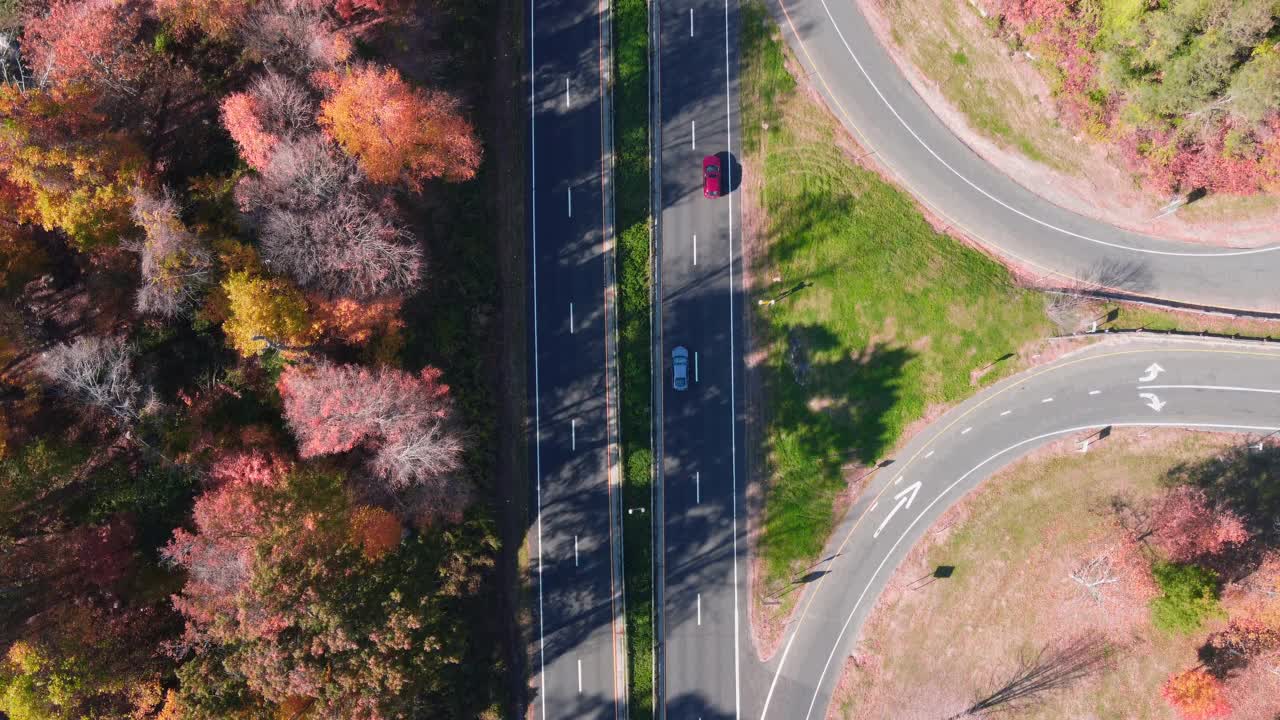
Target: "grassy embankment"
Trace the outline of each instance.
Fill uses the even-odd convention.
[[[1015,148],[1027,158],[1068,173],[1079,172],[1079,163],[1072,156],[1074,133],[1046,115],[1045,101],[1010,76],[1010,49],[1004,41],[991,35],[990,18],[984,19],[972,5],[954,0],[889,0],[878,5],[890,25],[890,37],[919,72],[933,82],[941,93],[964,117],[972,127],[1001,145]]]
[[[650,341],[650,191],[648,94],[649,90],[647,5],[644,0],[617,0],[614,4],[615,77],[614,102],[617,162],[615,215],[618,237],[617,301],[618,309],[620,392],[620,428],[624,469],[623,508],[649,507],[652,489]],[[644,720],[653,717],[652,512],[624,516],[625,572],[630,693],[630,718]]]
[[[763,380],[767,397],[766,440],[770,477],[760,549],[766,592],[781,592],[817,556],[835,521],[834,504],[849,477],[885,456],[912,422],[921,419],[932,405],[955,403],[1017,367],[1016,360],[998,360],[1049,331],[1040,295],[1016,288],[1004,267],[930,228],[909,198],[851,160],[853,149],[825,110],[795,88],[776,29],[762,5],[755,1],[743,7],[742,109],[750,194],[757,204],[745,212],[762,212],[767,244],[755,261],[754,299],[783,297],[770,306],[757,306],[756,342],[764,357]],[[782,610],[796,593],[785,593]]]

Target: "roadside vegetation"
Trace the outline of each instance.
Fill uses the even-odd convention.
[[[1073,132],[1057,120],[1044,117],[1047,97],[1042,98],[1009,72],[1009,65],[1015,62],[1005,44],[991,35],[991,25],[965,0],[876,0],[875,4],[888,21],[893,42],[918,71],[934,83],[942,94],[964,117],[971,126],[1000,145],[1014,148],[1028,158],[1067,173],[1080,172],[1078,159],[1073,156]]]
[[[650,236],[649,59],[647,5],[644,0],[616,0],[614,7],[615,72],[614,105],[617,156],[615,221],[618,235],[617,288],[619,346],[621,451],[624,465],[623,508],[647,508],[643,514],[624,515],[624,558],[627,612],[629,701],[630,716],[639,720],[653,717],[653,511],[651,507],[653,461],[651,444],[652,396],[650,346],[650,295],[651,279]]]
[[[1023,345],[1049,333],[1041,295],[1016,287],[1007,271],[992,260],[933,230],[908,197],[858,165],[832,118],[807,95],[797,92],[776,28],[761,3],[753,2],[742,7],[742,101],[748,189],[764,245],[753,260],[754,341],[763,358],[760,372],[767,401],[765,435],[769,477],[759,549],[766,594],[792,598],[797,594],[781,592],[815,559],[835,522],[838,496],[890,450],[908,428],[936,406],[956,402],[1018,367],[1014,356]]]
[[[18,720],[78,718],[501,718],[520,704],[509,660],[517,655],[513,590],[495,569],[503,552],[496,499],[516,490],[497,481],[495,345],[499,347],[496,220],[503,138],[472,118],[488,97],[496,3],[335,0],[230,3],[202,0],[15,0],[0,3],[0,410],[0,714]]]
[[[1122,165],[1150,193],[1162,199],[1172,193],[1206,192],[1237,196],[1280,191],[1280,47],[1277,43],[1278,19],[1269,0],[1217,3],[1187,0],[1156,3],[1104,0],[1064,3],[1017,0],[885,0],[880,3],[891,22],[894,40],[978,130],[1038,161],[1069,171],[1072,163],[1063,156],[1075,142],[1050,143],[1050,138],[1081,134],[1106,145]],[[1042,77],[1050,97],[1036,97],[999,78],[1009,65],[1026,58]],[[1226,212],[1240,213],[1243,204],[1221,205]]]
[[[835,706],[846,720],[996,716],[1017,706],[1017,717],[1032,720],[1067,717],[1270,718],[1280,711],[1280,538],[1269,518],[1276,509],[1275,487],[1280,475],[1280,452],[1273,444],[1256,451],[1257,439],[1181,431],[1120,429],[1080,454],[1077,442],[1060,442],[1006,468],[947,512],[897,572],[865,628],[861,645],[845,669]],[[1048,682],[1018,685],[1017,676],[1032,667]],[[931,579],[938,566],[953,568],[948,578]]]

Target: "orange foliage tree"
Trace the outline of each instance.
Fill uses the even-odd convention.
[[[1201,720],[1228,716],[1232,709],[1226,699],[1222,683],[1203,668],[1195,668],[1171,675],[1162,688],[1162,696],[1188,720]]]
[[[335,92],[323,102],[318,120],[322,128],[349,154],[357,159],[366,175],[375,182],[392,183],[402,179],[418,190],[426,179],[442,178],[451,181],[463,181],[473,177],[480,163],[481,149],[471,124],[460,113],[458,101],[446,93],[413,88],[403,80],[395,69],[365,66],[330,79]]]
[[[372,506],[360,506],[352,512],[350,520],[352,538],[369,560],[377,560],[393,550],[401,543],[402,527],[396,516],[384,509]]]

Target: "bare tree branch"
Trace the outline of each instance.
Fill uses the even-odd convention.
[[[105,410],[122,421],[131,422],[139,419],[138,400],[142,387],[134,378],[131,367],[132,354],[122,337],[100,337],[93,336],[79,338],[68,344],[62,344],[44,353],[38,360],[37,368],[59,386],[63,392],[85,404]]]
[[[1119,579],[1115,576],[1112,560],[1108,554],[1103,554],[1081,564],[1069,574],[1070,579],[1079,584],[1097,604],[1103,604],[1102,587],[1108,584],[1118,583]]]

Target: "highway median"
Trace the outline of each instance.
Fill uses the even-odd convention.
[[[649,85],[649,8],[644,0],[615,0],[613,7],[615,67],[616,218],[618,243],[617,273],[620,391],[620,429],[623,461],[624,553],[628,647],[629,709],[632,720],[646,720],[654,715],[652,494],[653,484],[650,335],[651,251]]]

